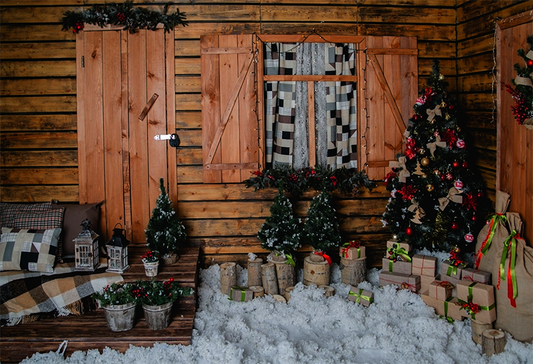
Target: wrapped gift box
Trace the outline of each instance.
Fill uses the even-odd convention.
[[[429,306],[435,309],[436,314],[443,317],[461,321],[465,318],[462,316],[461,306],[458,302],[457,298],[450,297],[448,300],[438,300],[434,298],[429,296],[427,291],[421,294],[422,300]]]
[[[443,274],[439,274],[436,276],[436,280],[441,281],[445,281],[451,283],[454,287],[454,289],[452,291],[452,295],[453,297],[457,297],[457,290],[456,288],[457,284],[460,280]]]
[[[382,267],[383,271],[385,271],[393,273],[399,273],[406,274],[408,275],[412,273],[412,263],[408,262],[401,261],[397,261],[395,262],[387,258],[383,258],[382,261]]]
[[[444,281],[432,281],[434,282],[430,283],[429,290],[429,296],[436,299],[441,300],[448,300],[451,296],[452,298],[452,292],[454,288],[454,287],[450,282]]]
[[[468,308],[463,308],[462,313],[464,317],[469,317],[481,324],[490,324],[496,320],[495,298],[494,291],[494,286],[480,283],[462,280],[457,283],[457,296],[459,304],[464,305],[472,304],[478,308],[479,312],[469,312]]]
[[[440,272],[441,276],[445,276],[459,280],[461,279],[461,276],[463,267],[461,266],[453,266],[450,262],[449,260],[445,260],[441,265],[441,267]]]
[[[350,260],[354,260],[364,258],[366,257],[366,250],[364,246],[360,246],[359,248],[351,247],[350,248],[346,247],[340,247],[340,249],[339,253],[340,257]]]
[[[430,276],[426,276],[422,275],[421,277],[420,275],[421,283],[421,287],[419,292],[424,292],[429,291],[429,286],[433,281],[438,280],[437,277],[437,276],[432,277]]]
[[[386,244],[387,244],[386,258],[390,257],[389,249],[398,249],[396,248],[404,249],[407,253],[407,255],[411,256],[414,254],[411,250],[411,246],[407,243],[403,243],[399,242],[396,240],[388,240]]]
[[[393,273],[382,270],[379,276],[379,283],[381,286],[393,284],[410,290],[416,293],[420,290],[420,276],[411,274]]]
[[[462,274],[461,278],[462,280],[466,280],[472,282],[476,282],[486,284],[491,284],[491,273],[489,272],[478,270],[471,268],[465,268],[462,270]]]
[[[363,306],[368,307],[374,300],[374,293],[370,291],[362,289],[352,286],[350,286],[350,290],[348,296],[348,300],[358,303],[362,304]]]
[[[246,302],[252,300],[254,295],[253,291],[247,287],[233,286],[231,287],[230,288],[230,292],[229,299],[235,301]]]
[[[428,276],[433,277],[436,275],[437,259],[436,257],[426,256],[417,254],[412,257],[412,274],[423,276]]]

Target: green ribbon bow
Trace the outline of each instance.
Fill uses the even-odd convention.
[[[505,262],[510,253],[510,257],[508,275],[509,280],[508,283],[508,298],[510,299],[512,307],[516,307],[516,303],[515,300],[517,296],[517,285],[515,268],[516,262],[516,236],[519,236],[516,230],[513,230],[509,236],[504,242],[504,247],[501,258],[500,265],[497,288],[499,289],[500,279],[505,281]]]
[[[295,262],[292,255],[288,253],[285,253],[285,257],[287,258],[287,263],[285,264],[289,264],[293,266],[294,268],[295,266]]]
[[[373,303],[373,297],[367,296],[363,296],[362,294],[364,290],[363,289],[359,289],[359,293],[358,294],[353,292],[350,289],[349,294],[351,296],[355,296],[356,298],[356,302],[359,303],[361,302],[361,299],[363,299],[369,302],[369,303]]]
[[[489,232],[482,244],[481,247],[476,255],[475,264],[475,269],[479,268],[480,262],[482,257],[488,250],[495,234],[496,228],[499,222],[503,223],[502,224],[507,222],[507,217],[502,214],[494,214],[490,222]]]
[[[398,256],[400,256],[401,257],[403,261],[410,262],[411,262],[411,258],[408,254],[408,252],[405,248],[401,247],[400,247],[399,243],[394,243],[392,248],[391,257]]]

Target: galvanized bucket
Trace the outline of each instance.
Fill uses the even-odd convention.
[[[135,303],[130,303],[122,305],[114,305],[103,307],[105,315],[108,328],[112,331],[116,331],[116,332],[129,330],[133,328],[135,317]]]
[[[164,329],[168,327],[171,319],[171,313],[173,305],[173,301],[168,303],[160,306],[143,305],[145,319],[149,328],[153,330],[159,330]]]

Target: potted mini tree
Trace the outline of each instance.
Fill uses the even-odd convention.
[[[187,237],[184,226],[177,216],[170,199],[166,191],[163,177],[160,180],[160,194],[157,200],[156,208],[154,208],[145,233],[147,244],[151,251],[157,251],[160,255],[164,263],[171,264],[177,261],[178,257],[177,253],[185,241]]]
[[[278,194],[275,198],[270,209],[271,216],[266,219],[258,233],[258,238],[261,242],[262,249],[271,250],[270,259],[275,263],[278,283],[278,287],[282,292],[286,288],[294,285],[294,265],[293,253],[300,245],[301,232],[300,223],[300,219],[294,216],[291,201],[283,194],[283,189],[280,185]]]
[[[308,215],[303,226],[303,240],[313,247],[314,251],[310,256],[305,258],[304,263],[304,284],[308,285],[312,284],[321,285],[328,285],[329,283],[331,258],[324,251],[334,248],[338,248],[341,244],[341,238],[338,221],[335,214],[335,210],[331,204],[331,196],[329,191],[323,189],[312,201],[308,211]]]
[[[135,318],[135,309],[137,302],[137,297],[135,294],[136,286],[130,283],[118,282],[107,286],[100,292],[93,293],[92,297],[98,301],[100,307],[104,309],[104,311],[108,328],[112,331],[125,331],[129,330],[133,327]]]

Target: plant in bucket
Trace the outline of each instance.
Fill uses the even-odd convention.
[[[286,288],[293,286],[295,277],[294,270],[295,264],[293,256],[293,252],[300,246],[301,230],[300,225],[301,221],[293,215],[293,210],[292,205],[288,198],[284,195],[282,186],[280,184],[278,195],[276,196],[270,209],[271,216],[268,217],[258,233],[258,238],[261,242],[262,249],[270,250],[269,260],[275,263],[279,292],[283,295]]]
[[[157,276],[158,272],[159,262],[159,252],[157,251],[151,251],[153,250],[146,252],[142,257],[142,261],[144,265],[145,270],[145,274],[149,277],[153,277]]]
[[[335,214],[335,210],[332,206],[330,193],[324,189],[320,194],[314,197],[309,208],[307,218],[304,223],[303,232],[304,240],[315,249],[312,254],[304,259],[304,272],[303,283],[306,285],[314,284],[318,286],[323,285],[329,285],[330,277],[330,269],[331,259],[324,251],[334,248],[338,249],[341,244],[341,238],[338,221]]]
[[[151,281],[137,281],[136,285],[137,287],[136,293],[142,305],[146,322],[149,328],[153,330],[158,330],[165,329],[170,324],[172,307],[175,301],[180,297],[192,294],[192,289],[179,287],[177,283],[172,278],[166,281],[156,281],[152,279]]]
[[[177,216],[165,188],[164,179],[160,178],[160,194],[156,202],[156,206],[153,210],[145,233],[146,241],[149,248],[153,251],[158,251],[164,264],[174,264],[178,259],[177,253],[186,240],[187,236],[184,226],[181,221]]]
[[[93,293],[92,297],[98,301],[100,307],[104,309],[104,311],[108,328],[112,331],[125,331],[129,330],[133,327],[135,319],[135,308],[137,303],[136,286],[130,283],[118,282],[107,286],[100,292]]]

